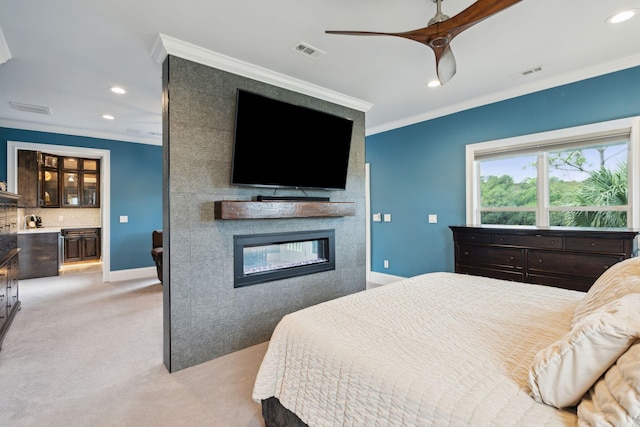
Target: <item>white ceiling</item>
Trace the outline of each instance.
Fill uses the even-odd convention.
[[[640,65],[640,16],[616,26],[604,22],[612,13],[628,7],[640,8],[640,0],[525,0],[464,31],[450,44],[457,61],[457,74],[445,85],[431,90],[424,85],[436,77],[433,52],[422,44],[395,37],[326,35],[324,30],[406,31],[424,27],[437,9],[432,0],[178,0],[113,0],[101,2],[84,0],[0,0],[0,25],[6,44],[0,39],[0,126],[68,133],[155,144],[161,144],[161,64],[156,60],[154,46],[162,33],[177,46],[195,46],[206,64],[210,56],[235,59],[246,68],[257,67],[273,80],[316,89],[366,110],[366,130],[370,134],[491,102],[630,67]],[[442,11],[451,17],[472,4],[474,0],[443,0]],[[51,108],[51,116],[12,110],[9,101]],[[302,41],[327,53],[316,59],[295,53],[291,47]],[[117,96],[107,90],[111,85],[122,85],[129,93]],[[540,66],[543,70],[525,77],[521,72]],[[102,120],[102,114],[112,114],[116,120]]]

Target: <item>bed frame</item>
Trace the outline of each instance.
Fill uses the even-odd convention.
[[[265,427],[308,427],[298,416],[283,406],[277,398],[273,397],[262,401],[262,413],[265,423]]]

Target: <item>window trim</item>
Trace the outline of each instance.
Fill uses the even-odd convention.
[[[631,211],[627,221],[629,228],[640,228],[640,116],[627,118],[556,130],[470,144],[466,145],[466,163],[465,167],[466,179],[466,225],[480,225],[480,212],[478,208],[480,204],[480,185],[479,162],[475,158],[491,153],[507,152],[515,150],[526,150],[541,147],[547,149],[556,144],[562,144],[572,140],[578,140],[582,138],[597,135],[629,133],[628,171],[629,175],[628,204]],[[545,167],[546,162],[538,162],[538,169]],[[538,213],[543,208],[538,205]],[[539,224],[543,226],[549,224]]]

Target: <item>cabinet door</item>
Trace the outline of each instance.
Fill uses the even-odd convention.
[[[79,189],[80,185],[80,175],[76,172],[64,172],[62,176],[62,207],[76,206],[80,205]]]
[[[85,235],[82,239],[82,252],[83,260],[96,260],[100,258],[100,240],[98,235]]]
[[[64,239],[64,262],[71,262],[78,261],[82,260],[82,256],[81,247],[82,237],[79,235],[67,234]]]
[[[99,203],[98,184],[98,177],[97,173],[84,172],[81,179],[82,187],[82,198],[81,202],[82,206],[89,207],[97,207]]]
[[[59,174],[57,170],[51,169],[44,169],[41,171],[42,177],[41,183],[42,195],[42,207],[60,207],[59,194]]]
[[[18,169],[17,184],[18,192],[21,196],[18,202],[18,207],[34,208],[38,206],[38,191],[39,187],[38,178],[39,167],[38,162],[38,152],[29,150],[18,150],[17,157]]]

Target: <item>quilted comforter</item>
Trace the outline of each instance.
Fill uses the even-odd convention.
[[[285,316],[275,329],[254,386],[253,399],[259,401],[273,396],[310,426],[574,426],[577,422],[575,411],[558,409],[533,401],[527,384],[528,370],[536,353],[561,337],[569,330],[574,311],[584,293],[557,288],[450,273],[430,273],[312,306]]]

